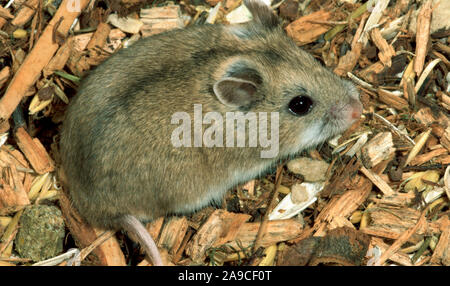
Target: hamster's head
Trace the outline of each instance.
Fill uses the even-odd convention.
[[[253,16],[253,21],[245,24],[231,25],[227,28],[228,32],[238,39],[239,45],[244,47],[241,52],[222,61],[215,74],[214,93],[218,100],[231,110],[249,111],[254,112],[278,113],[279,123],[279,136],[280,156],[293,154],[307,148],[315,146],[344,131],[361,116],[362,110],[358,91],[349,81],[342,79],[324,67],[309,54],[297,47],[292,40],[288,38],[280,26],[278,20],[269,7],[257,0],[246,0],[245,4]]]

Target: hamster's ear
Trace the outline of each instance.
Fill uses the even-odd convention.
[[[214,92],[218,99],[225,105],[232,107],[242,107],[251,105],[253,102],[257,101],[257,87],[255,83],[251,81],[240,78],[234,77],[224,77],[216,82],[213,87]]]
[[[279,21],[277,16],[273,13],[272,9],[268,6],[261,0],[244,0],[245,5],[251,13],[253,17],[253,21],[255,21],[265,26],[270,28],[275,27],[279,25]]]
[[[219,69],[220,78],[213,84],[213,90],[219,101],[228,106],[233,107],[249,107],[251,104],[260,100],[261,94],[259,91],[263,82],[262,77],[253,63],[247,59],[236,57],[225,62]]]

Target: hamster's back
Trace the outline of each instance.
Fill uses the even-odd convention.
[[[137,205],[147,201],[147,207],[155,210],[155,216],[164,215],[156,211],[165,209],[168,200],[165,193],[148,190],[155,187],[161,187],[160,175],[170,176],[169,169],[164,167],[172,163],[168,153],[173,153],[173,148],[160,142],[170,142],[171,116],[174,111],[183,111],[187,108],[191,109],[195,99],[190,98],[195,92],[195,78],[202,77],[209,72],[206,67],[210,58],[204,56],[205,51],[211,48],[212,43],[220,39],[221,30],[220,26],[200,26],[187,29],[173,31],[143,39],[126,49],[122,49],[92,71],[83,80],[76,96],[72,99],[67,111],[62,130],[60,146],[63,167],[67,180],[67,186],[75,206],[91,223],[103,226],[110,226],[110,217],[136,212]],[[178,159],[182,160],[188,153],[179,153]],[[155,174],[151,179],[148,174]]]

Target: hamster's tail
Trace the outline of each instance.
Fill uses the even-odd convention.
[[[140,221],[135,217],[131,215],[125,215],[120,217],[117,221],[121,228],[128,233],[132,233],[136,238],[140,244],[144,249],[147,255],[151,258],[153,265],[158,266],[164,266],[158,249],[153,239]]]

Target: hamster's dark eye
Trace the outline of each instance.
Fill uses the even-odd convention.
[[[311,111],[313,104],[313,102],[311,98],[307,96],[297,96],[293,98],[292,98],[288,105],[289,110],[294,114],[300,116],[301,116],[305,115]]]

